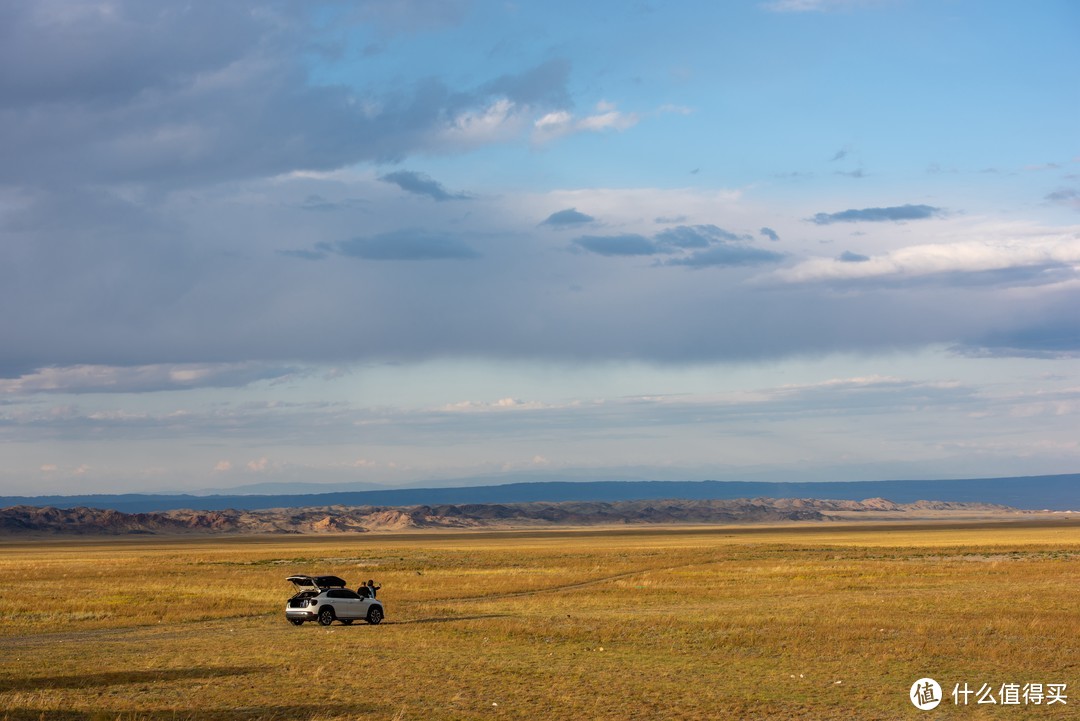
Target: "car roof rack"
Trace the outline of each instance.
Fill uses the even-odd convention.
[[[343,588],[347,586],[346,581],[339,577],[331,575],[310,576],[308,575],[293,575],[285,579],[297,585],[309,585],[314,586],[320,589],[333,588]]]

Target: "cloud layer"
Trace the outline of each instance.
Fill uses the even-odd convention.
[[[69,181],[162,183],[172,186],[273,175],[298,170],[330,170],[361,161],[395,161],[419,151],[447,151],[503,139],[503,127],[515,120],[557,111],[566,98],[567,63],[549,62],[519,74],[506,74],[470,89],[454,90],[431,78],[393,89],[365,89],[337,83],[312,84],[303,57],[324,50],[310,41],[318,33],[313,16],[299,4],[246,2],[165,7],[124,0],[102,6],[57,2],[6,5],[0,35],[0,67],[19,68],[19,72],[0,73],[0,151],[6,159],[0,170],[0,183]],[[390,176],[411,192],[439,193],[437,188],[405,172]],[[411,7],[400,16],[426,17],[430,10]],[[363,21],[368,14],[359,12],[351,21]]]
[[[409,171],[396,171],[382,176],[380,180],[396,185],[404,191],[432,198],[437,201],[460,200],[466,200],[471,197],[464,193],[450,193],[444,186],[425,174]]]
[[[858,0],[633,5],[505,3],[484,0],[143,2],[0,2],[0,383],[0,481],[109,485],[119,478],[178,487],[204,477],[353,478],[398,482],[441,474],[616,466],[679,475],[679,469],[739,471],[777,458],[774,473],[810,468],[899,468],[965,459],[1080,458],[1071,430],[1080,346],[1080,236],[1073,96],[1062,92],[1079,60],[1067,2],[1025,7],[957,0],[946,23],[930,5]],[[911,28],[924,29],[925,53],[911,53]],[[961,31],[977,14],[980,33]]]
[[[697,226],[678,226],[661,231],[650,238],[637,234],[630,234],[607,236],[580,236],[573,241],[573,246],[593,254],[604,256],[668,256],[663,262],[667,265],[696,268],[755,265],[778,262],[783,258],[783,254],[751,246],[753,238],[748,234],[737,234],[710,224]]]
[[[942,213],[942,209],[926,205],[909,205],[889,207],[876,207],[860,209],[853,209],[832,213],[818,213],[813,216],[812,222],[819,225],[826,225],[836,223],[871,222],[893,222],[913,220],[921,220],[931,218]]]

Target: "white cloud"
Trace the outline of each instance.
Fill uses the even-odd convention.
[[[584,117],[577,123],[580,129],[588,131],[601,131],[609,129],[624,130],[634,126],[638,121],[636,114],[625,114],[615,110]]]
[[[485,145],[509,141],[519,137],[528,124],[528,119],[534,110],[531,106],[516,103],[506,98],[499,98],[483,108],[460,112],[435,134],[435,147],[445,151],[468,150]],[[532,138],[534,142],[547,142],[573,134],[612,131],[621,132],[634,126],[641,120],[638,114],[620,112],[614,103],[601,101],[596,104],[593,113],[579,117],[564,109],[549,111],[532,121]],[[670,112],[687,113],[687,109],[671,107]]]
[[[534,122],[536,129],[545,130],[551,128],[557,128],[568,125],[573,120],[573,116],[567,111],[563,110],[549,112]]]
[[[258,473],[266,472],[272,468],[272,464],[268,458],[264,456],[258,459],[253,459],[246,464],[246,467],[249,472]]]
[[[134,366],[117,366],[89,364],[41,368],[13,379],[0,379],[0,394],[69,393],[119,393],[185,389],[204,387],[237,387],[247,385],[258,380],[280,379],[291,374],[293,369],[248,363],[210,363],[206,364],[158,364]]]
[[[467,400],[442,406],[435,410],[443,412],[481,412],[515,410],[534,410],[557,407],[538,402],[528,402],[506,396],[493,402]]]
[[[595,106],[595,113],[578,118],[564,109],[547,113],[533,123],[533,142],[543,143],[572,134],[584,132],[623,131],[632,127],[638,123],[641,118],[635,113],[624,113],[618,110],[614,104],[606,101],[601,101]]]
[[[831,258],[811,258],[791,267],[775,271],[769,276],[789,283],[807,283],[872,279],[915,278],[952,273],[972,273],[1018,269],[1056,268],[1077,271],[1080,264],[1080,230],[1048,234],[1041,237],[1020,237],[912,245],[869,257],[866,261],[854,263]]]
[[[453,118],[436,136],[436,144],[441,148],[452,151],[472,149],[484,145],[507,141],[519,136],[527,122],[526,115],[528,110],[503,97],[480,109],[462,112]]]

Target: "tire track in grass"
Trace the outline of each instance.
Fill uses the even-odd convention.
[[[671,571],[700,566],[713,565],[721,560],[710,560],[667,566],[643,568],[577,582],[535,589],[498,594],[458,597],[437,600],[437,602],[468,602],[496,600],[524,597],[548,593],[556,593],[586,588],[647,573]]]
[[[21,646],[34,646],[74,642],[114,640],[119,641],[142,642],[151,638],[165,639],[178,637],[195,628],[255,619],[263,619],[278,615],[278,610],[244,615],[178,622],[169,627],[158,625],[141,625],[67,632],[32,634],[0,637],[0,652],[6,649]],[[603,584],[647,573],[670,571],[719,563],[720,560],[703,561],[667,566],[641,568],[572,583],[498,594],[431,599],[429,603],[446,603],[490,601],[529,597],[542,594],[566,592]],[[474,620],[502,615],[497,614],[490,616],[447,617],[391,620],[384,621],[384,625],[404,625],[409,624]]]

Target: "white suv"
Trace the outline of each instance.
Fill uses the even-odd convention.
[[[327,626],[337,620],[349,626],[353,621],[362,619],[371,624],[378,624],[384,619],[384,611],[381,602],[371,597],[366,597],[345,587],[347,582],[337,576],[317,576],[295,575],[287,578],[297,588],[297,593],[288,600],[285,611],[286,619],[295,625],[300,626],[306,621],[317,621],[321,625]]]

